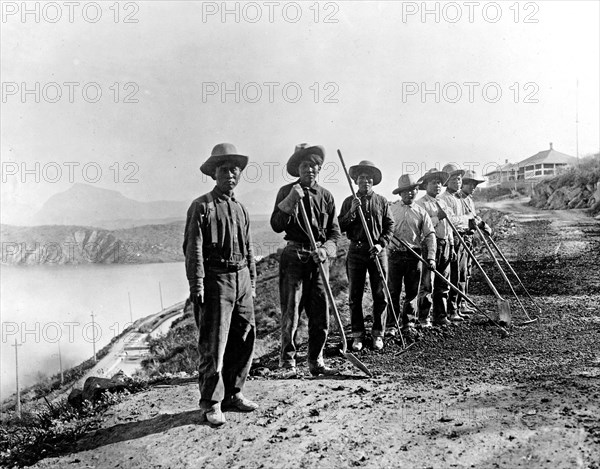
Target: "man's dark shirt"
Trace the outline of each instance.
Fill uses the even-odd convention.
[[[308,215],[311,219],[311,226],[316,241],[322,243],[331,258],[336,255],[336,241],[341,237],[341,233],[336,216],[335,202],[331,193],[316,183],[311,187],[304,190],[309,194],[311,211]],[[277,194],[274,210],[270,221],[272,229],[277,233],[286,232],[284,239],[309,245],[310,243],[301,214],[298,207],[294,214],[290,215],[280,210],[278,206],[281,201],[286,198],[292,189],[293,185],[300,182],[296,181],[282,187]]]
[[[205,275],[205,269],[210,268],[213,262],[218,263],[223,260],[235,263],[242,263],[246,261],[250,270],[251,281],[254,285],[256,275],[256,271],[251,240],[249,215],[245,207],[234,198],[225,194],[216,186],[212,191],[194,200],[188,210],[184,236],[183,250],[185,255],[186,272],[190,287],[200,286]]]
[[[366,194],[356,194],[360,199],[364,214],[374,242],[379,244],[384,247],[386,246],[392,237],[395,223],[389,208],[388,202],[386,198],[372,191]],[[354,196],[349,196],[343,202],[338,220],[342,232],[346,232],[349,239],[353,241],[367,242],[367,238],[358,211],[351,214],[350,211]]]

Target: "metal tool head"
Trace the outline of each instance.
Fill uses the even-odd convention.
[[[512,321],[512,317],[510,307],[510,301],[498,298],[497,300],[498,322],[502,325],[506,326],[510,326]]]
[[[350,361],[353,365],[362,371],[368,376],[371,377],[373,376],[371,372],[369,370],[355,355],[350,352],[346,352],[342,354],[346,359]]]

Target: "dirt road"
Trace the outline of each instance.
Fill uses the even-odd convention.
[[[260,404],[260,409],[250,414],[226,413],[228,423],[220,429],[198,422],[197,385],[192,382],[159,386],[133,396],[110,410],[101,428],[78,442],[71,454],[39,461],[36,468],[280,468],[295,467],[309,468],[392,467],[421,468],[471,467],[480,468],[600,468],[600,359],[598,343],[600,328],[600,287],[597,280],[600,257],[600,222],[572,212],[541,212],[525,206],[505,207],[516,213],[516,234],[501,242],[542,309],[538,324],[512,328],[510,337],[503,340],[494,328],[479,320],[426,334],[407,354],[397,355],[400,347],[390,338],[383,353],[366,350],[358,355],[376,375],[369,380],[335,353],[336,336],[332,334],[328,362],[340,367],[344,374],[333,379],[276,380],[269,372],[277,357],[265,357],[259,375],[248,382],[246,394]],[[495,307],[487,290],[482,286],[475,300],[489,308]]]

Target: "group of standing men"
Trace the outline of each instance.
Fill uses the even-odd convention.
[[[382,179],[381,171],[371,162],[363,161],[348,170],[358,188],[356,195],[345,199],[337,217],[333,195],[316,181],[325,158],[324,147],[300,144],[287,162],[287,173],[299,179],[279,189],[270,222],[275,233],[285,232],[286,245],[281,254],[279,269],[279,287],[281,307],[281,376],[289,378],[298,376],[296,338],[301,311],[305,310],[308,320],[308,369],[313,376],[338,374],[336,370],[325,365],[323,355],[329,328],[329,311],[326,290],[330,259],[336,256],[336,245],[343,231],[351,241],[346,262],[348,278],[353,350],[363,349],[365,330],[362,302],[367,271],[369,275],[373,300],[373,348],[381,351],[385,334],[393,334],[398,326],[408,332],[417,322],[423,327],[442,326],[454,321],[463,321],[470,313],[459,294],[449,294],[448,284],[435,278],[431,272],[435,269],[465,292],[468,287],[469,263],[458,237],[470,244],[475,223],[489,229],[476,215],[471,195],[476,186],[483,181],[453,165],[447,165],[440,171],[431,169],[418,180],[411,174],[402,175],[393,193],[400,195],[401,201],[390,205],[386,199],[372,190]],[[215,146],[210,157],[199,169],[216,180],[216,188],[192,202],[187,215],[183,246],[186,270],[195,317],[199,330],[199,366],[200,406],[204,419],[215,425],[226,423],[222,410],[252,411],[259,407],[241,393],[251,365],[255,336],[253,300],[256,294],[256,271],[247,209],[235,199],[233,192],[248,161],[232,144],[223,143]],[[402,282],[405,290],[402,318],[398,319]],[[427,260],[425,268],[406,245]],[[426,190],[426,195],[415,201],[419,189]]]

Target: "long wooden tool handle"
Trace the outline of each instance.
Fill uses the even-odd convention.
[[[517,280],[529,298],[535,305],[541,313],[541,307],[537,303],[532,297],[516,272],[496,243],[494,241],[491,236],[488,235],[488,239],[506,264],[511,272]]]
[[[462,292],[460,290],[438,271],[434,269],[432,271],[437,277],[443,281],[456,292],[463,296],[463,298],[469,302],[478,311],[504,332],[505,334],[509,333],[480,308],[466,295]],[[428,264],[426,260],[410,247],[404,240],[394,237],[394,240],[396,240],[406,247],[410,253],[418,259],[423,263],[423,268],[428,268]]]
[[[500,300],[505,301],[500,295],[490,279],[483,269],[481,265],[460,235],[457,229],[447,216],[446,220],[456,236],[458,237],[459,241],[462,245],[469,256],[480,270],[495,297]],[[438,201],[436,201],[437,208],[443,210]]]
[[[344,330],[342,321],[336,306],[335,299],[328,280],[327,275],[321,262],[318,262],[319,271],[326,289],[326,292],[337,322],[340,329],[340,333],[342,338],[342,352],[344,355],[347,351],[347,341]],[[302,216],[305,223],[308,228],[307,231],[311,246],[314,252],[317,248],[317,246],[307,213],[302,200],[300,200],[299,205]]]
[[[389,290],[387,283],[387,279],[385,275],[379,258],[375,255],[375,261],[378,272],[382,280],[384,292],[388,302],[388,306],[393,315],[403,348],[405,347],[405,341],[402,334],[397,313],[393,307],[391,293]],[[361,206],[359,206],[358,209],[362,225],[368,241],[369,248],[373,248],[374,244],[370,230]],[[357,197],[351,179],[340,150],[338,148],[337,152],[353,196],[355,198]]]
[[[519,304],[526,317],[530,320],[531,319],[527,311],[522,302],[518,296],[513,286],[508,277],[504,271],[497,258],[494,252],[483,233],[479,226],[475,222],[475,228],[478,234],[485,246],[504,280],[508,285],[513,295]],[[467,206],[466,202],[462,199],[460,199],[463,207],[465,209],[471,214],[474,215],[471,209]]]

